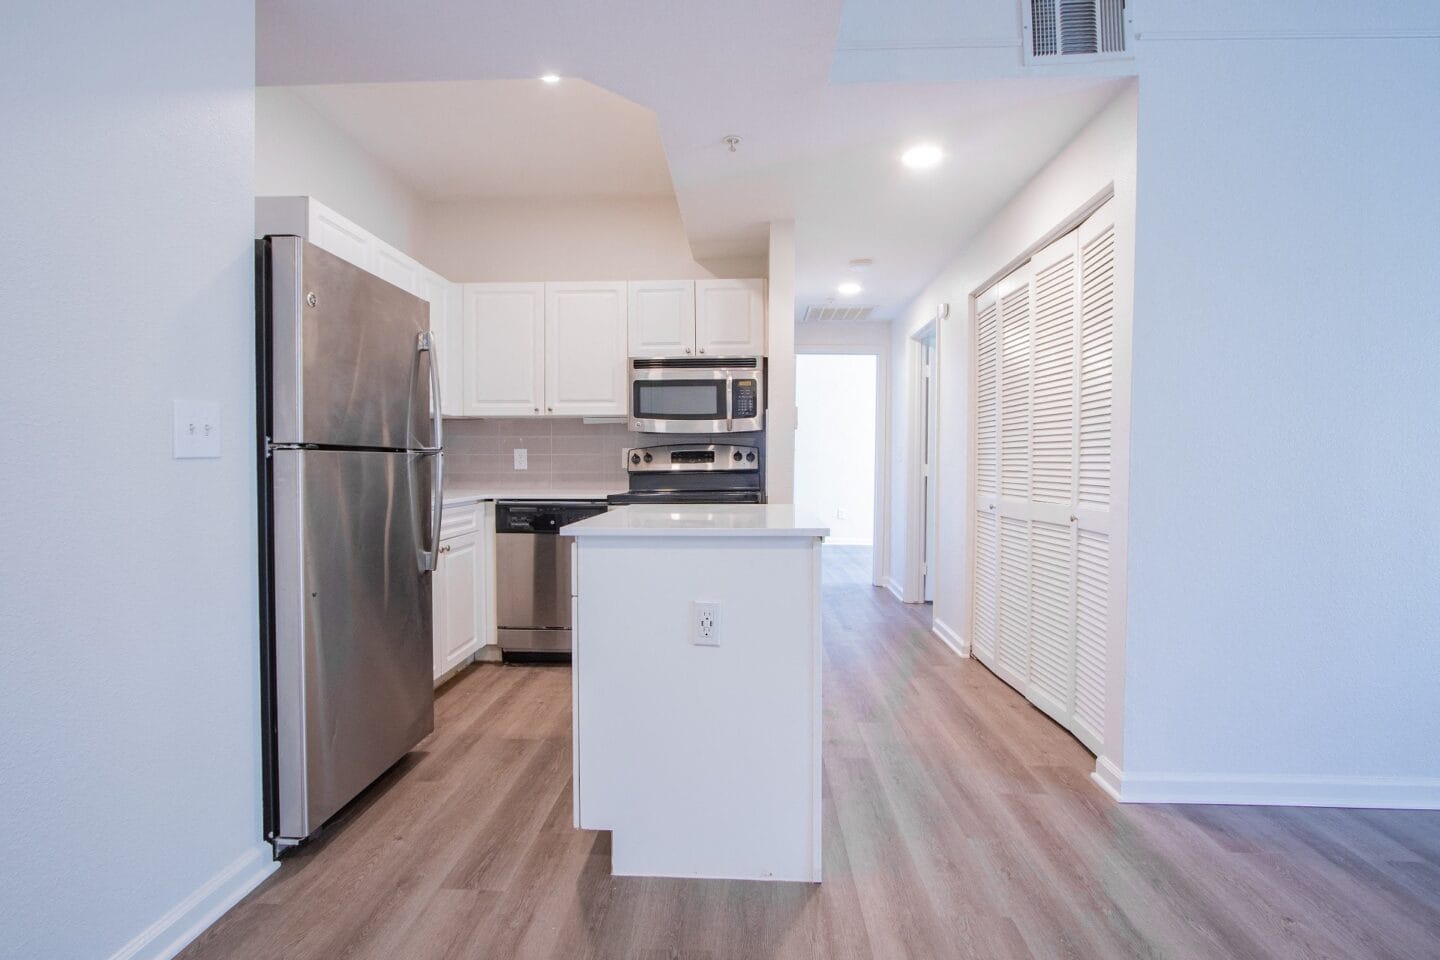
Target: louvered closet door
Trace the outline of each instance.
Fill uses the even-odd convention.
[[[997,285],[999,344],[998,370],[999,422],[999,487],[995,512],[998,518],[997,650],[994,669],[1005,680],[1023,691],[1028,687],[1030,671],[1029,538],[1031,385],[1032,357],[1030,277],[1028,264]]]
[[[1075,639],[1075,696],[1073,733],[1097,754],[1102,748],[1105,725],[1109,647],[1118,630],[1118,597],[1114,586],[1122,581],[1113,559],[1113,540],[1119,528],[1118,505],[1113,498],[1115,444],[1114,421],[1116,299],[1114,202],[1108,202],[1077,231],[1080,265],[1080,304],[1078,327],[1077,488],[1075,514],[1077,521]]]
[[[1026,696],[1061,723],[1070,727],[1074,703],[1075,651],[1074,637],[1076,448],[1077,318],[1080,292],[1077,235],[1072,232],[1033,256],[1031,263],[1032,365],[1030,419],[1030,451],[1031,495],[1028,507],[1031,547],[1029,569],[1031,666]]]
[[[972,435],[975,439],[975,556],[972,607],[972,653],[992,669],[996,669],[998,580],[999,404],[999,318],[997,290],[993,288],[976,299],[975,354],[976,364],[975,428]]]
[[[977,299],[975,337],[975,510],[972,650],[978,658],[1097,753],[1103,748],[1108,648],[1117,628],[1113,539],[1117,521],[1112,501],[1115,294],[1113,214],[1108,203],[1079,229],[1041,250],[1024,266]]]

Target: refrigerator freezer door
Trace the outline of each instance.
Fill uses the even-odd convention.
[[[269,317],[272,441],[280,444],[299,443],[396,449],[433,446],[428,392],[432,354],[419,349],[419,334],[429,329],[429,307],[423,300],[299,238],[274,236],[271,240],[271,299]]]
[[[274,659],[278,835],[287,839],[305,838],[433,730],[431,575],[421,571],[427,543],[433,456],[417,453],[279,449],[272,456],[274,536]]]

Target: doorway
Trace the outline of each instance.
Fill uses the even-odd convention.
[[[920,471],[922,488],[921,507],[923,512],[921,528],[922,534],[920,573],[922,578],[922,594],[924,602],[933,604],[935,583],[933,572],[935,568],[934,558],[937,542],[937,487],[935,471],[937,436],[937,392],[935,335],[933,330],[919,341],[921,402],[923,410]]]
[[[795,502],[797,511],[817,519],[832,530],[826,545],[846,553],[850,568],[874,571],[877,488],[877,424],[878,357],[872,354],[815,353],[796,356]]]

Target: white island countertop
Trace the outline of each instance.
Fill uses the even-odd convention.
[[[829,529],[798,515],[793,505],[752,504],[695,505],[691,504],[643,504],[617,507],[605,513],[562,527],[559,532],[562,536],[583,537],[806,537],[821,538],[829,535]]]

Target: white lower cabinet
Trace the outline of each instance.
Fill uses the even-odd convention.
[[[493,505],[472,504],[448,509],[440,546],[439,562],[432,578],[433,642],[433,676],[437,682],[470,660],[490,640],[491,628],[490,608],[493,543]],[[457,531],[447,536],[445,530]]]

